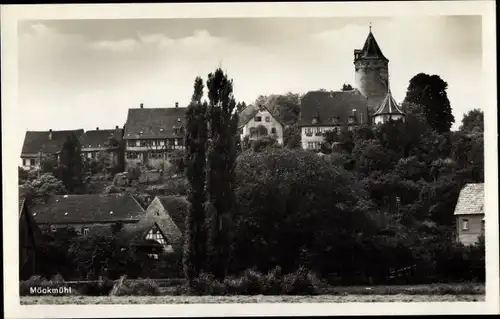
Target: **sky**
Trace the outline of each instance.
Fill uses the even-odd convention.
[[[353,50],[362,48],[371,24],[373,33],[384,54],[389,60],[389,72],[392,93],[398,102],[403,101],[410,78],[421,72],[440,75],[448,84],[448,94],[456,121],[454,128],[459,126],[463,114],[474,108],[481,108],[483,101],[481,91],[483,81],[482,66],[481,16],[426,16],[428,17],[374,18],[252,18],[182,19],[49,20],[23,21],[19,24],[18,52],[19,110],[23,117],[23,134],[19,137],[19,153],[26,130],[114,128],[125,124],[128,108],[139,107],[141,102],[146,107],[172,107],[177,101],[182,107],[188,103],[192,94],[194,79],[198,76],[205,78],[220,65],[234,81],[235,100],[252,104],[259,95],[293,93],[304,93],[317,89],[339,90],[344,82],[354,85]]]

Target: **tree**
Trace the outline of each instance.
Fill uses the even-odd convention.
[[[426,119],[430,126],[438,132],[449,132],[452,125],[455,121],[446,91],[448,84],[437,75],[430,75],[423,73],[419,73],[413,77],[410,81],[404,102],[415,103],[423,106],[423,111],[425,115]]]
[[[470,132],[468,133],[477,132],[483,132],[484,130],[484,114],[482,110],[478,109],[474,109],[463,115],[462,124],[459,130],[463,132]]]
[[[348,91],[353,90],[353,87],[349,84],[343,84],[342,89],[342,91]]]
[[[67,194],[67,190],[63,182],[59,180],[51,174],[45,173],[32,181],[28,181],[23,185],[21,195],[25,197],[26,199],[35,203],[45,202],[48,199],[53,195],[58,195]]]
[[[58,176],[62,180],[66,187],[70,192],[74,192],[78,187],[82,186],[82,173],[83,169],[81,153],[81,146],[78,139],[75,134],[71,134],[67,139],[63,145],[60,155],[60,164]]]
[[[183,256],[183,263],[184,273],[191,287],[193,283],[193,280],[199,276],[205,264],[206,258],[206,240],[207,236],[205,226],[205,209],[204,205],[206,200],[205,184],[206,176],[206,163],[207,123],[206,110],[207,112],[207,104],[201,102],[203,94],[203,81],[199,76],[194,83],[194,92],[186,113],[186,134],[185,138],[186,152],[185,167],[186,165],[186,174],[188,181],[188,199],[190,206],[187,216],[186,221],[185,244]]]
[[[56,174],[58,164],[56,159],[52,156],[48,155],[43,155],[40,161],[40,169],[42,173],[45,173]]]
[[[283,143],[286,147],[291,148],[300,148],[301,146],[301,133],[300,129],[297,124],[293,124],[284,128],[283,137]]]
[[[291,125],[296,123],[298,119],[300,112],[300,98],[299,94],[289,92],[286,94],[275,94],[267,96],[260,96],[255,100],[255,105],[263,105],[286,126],[287,125]]]
[[[231,224],[231,214],[234,208],[234,166],[237,154],[236,150],[235,139],[238,133],[238,114],[234,111],[236,104],[233,94],[233,83],[219,67],[215,72],[208,75],[207,83],[209,103],[207,112],[208,124],[207,173],[208,215],[210,222],[208,244],[209,242],[209,262],[210,272],[218,279],[224,278],[230,262]]]
[[[237,112],[241,112],[242,110],[246,108],[247,105],[246,104],[243,100],[242,102],[238,102],[236,105],[236,108]]]

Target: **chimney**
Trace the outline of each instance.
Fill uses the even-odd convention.
[[[115,128],[115,129],[119,129],[119,128],[118,124]]]
[[[180,103],[176,102],[175,103],[175,107],[178,108],[178,104]]]
[[[141,103],[140,106],[141,110],[143,107],[143,103]]]
[[[49,129],[49,140],[52,140],[52,129]]]
[[[99,129],[99,127],[96,127],[97,132]]]

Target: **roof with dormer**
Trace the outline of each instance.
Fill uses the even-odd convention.
[[[361,114],[365,114],[363,121],[366,121],[369,107],[367,99],[358,89],[347,91],[311,91],[307,93],[302,97],[300,105],[301,112],[300,113],[299,126],[324,126],[341,125],[347,123],[350,117],[354,116],[356,121],[361,121]]]
[[[122,139],[123,135],[123,129],[117,128],[113,129],[104,129],[106,130],[99,129],[87,131],[82,135],[80,141],[82,149],[89,148],[97,148],[104,147],[108,145],[111,138],[118,140],[118,141]]]
[[[360,50],[359,59],[382,59],[388,61],[388,60],[383,54],[370,28],[370,31],[362,49]]]
[[[149,139],[153,138],[158,139],[177,137],[182,137],[182,134],[176,134],[176,128],[185,127],[185,116],[187,109],[186,107],[171,107],[169,108],[133,108],[129,109],[126,123],[124,129],[123,139]]]
[[[397,114],[404,115],[404,111],[403,113],[397,104],[397,103],[393,97],[390,91],[389,91],[377,110],[373,115],[373,116],[389,114]]]
[[[106,195],[96,194],[83,194],[79,195],[55,195],[49,198],[46,203],[35,205],[31,210],[36,223],[51,224],[84,223],[114,222],[125,221],[137,221],[145,214],[144,210],[135,199],[131,195],[121,194],[110,194]]]

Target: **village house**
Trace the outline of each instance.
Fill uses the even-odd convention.
[[[83,129],[75,130],[54,131],[51,129],[48,131],[27,131],[25,137],[21,154],[22,164],[22,168],[28,170],[40,168],[40,163],[44,156],[51,156],[58,159],[63,146],[67,139],[73,134],[79,139],[84,132]]]
[[[104,225],[94,227],[90,230],[89,234],[93,235],[97,234],[104,236],[114,234],[120,241],[124,247],[132,247],[139,248],[142,252],[146,252],[152,259],[158,259],[161,253],[173,253],[182,249],[185,220],[189,204],[185,197],[179,196],[156,196],[149,206],[141,219],[135,223]]]
[[[185,122],[185,115],[187,108],[181,107],[176,103],[174,108],[144,108],[142,103],[139,108],[129,109],[123,137],[125,141],[125,162],[127,168],[141,165],[158,169],[161,169],[170,165],[169,159],[175,150],[184,150]]]
[[[27,279],[38,272],[38,257],[37,259],[38,251],[37,247],[41,242],[41,233],[33,219],[26,201],[24,198],[20,198],[19,203],[19,271],[20,271],[19,275],[21,280]]]
[[[115,129],[107,129],[103,130],[98,127],[94,130],[87,131],[80,137],[81,153],[83,158],[89,160],[101,160],[106,167],[109,168],[117,166],[119,162],[119,144],[122,140],[123,136],[123,130],[116,126]]]
[[[302,145],[303,149],[319,150],[324,141],[324,136],[327,131],[339,131],[344,128],[351,130],[360,125],[376,125],[385,123],[390,119],[395,120],[404,119],[405,116],[394,99],[389,88],[388,67],[389,60],[383,54],[370,28],[368,36],[362,49],[354,49],[355,88],[351,90],[329,92],[324,90],[310,91],[302,97],[300,106],[301,112],[298,124],[301,130]]]
[[[94,194],[85,194],[81,195],[56,195],[51,197],[44,203],[34,205],[31,209],[31,213],[36,223],[41,230],[54,232],[61,228],[72,229],[79,235],[87,235],[91,228],[97,226],[110,225],[118,223],[122,224],[135,223],[139,222],[145,215],[145,211],[133,196],[124,194],[110,194],[106,195]]]
[[[454,214],[456,219],[456,235],[457,241],[467,245],[473,245],[477,242],[479,237],[484,234],[485,221],[484,204],[485,200],[484,187],[484,183],[472,183],[466,185],[461,191],[456,205]]]
[[[172,195],[170,196],[156,196],[146,210],[146,214],[148,217],[155,218],[160,222],[163,227],[167,242],[173,250],[180,249],[183,241],[183,235],[185,228],[185,221],[189,207],[189,203],[185,197]],[[151,237],[154,234],[150,234]]]
[[[283,137],[284,125],[279,121],[278,117],[274,115],[263,105],[258,106],[254,105],[249,105],[239,112],[239,120],[238,127],[240,136],[242,140],[248,135],[250,141],[256,140],[262,137],[267,136],[271,137],[277,140],[279,144],[283,144]]]

